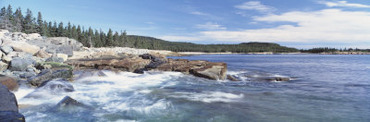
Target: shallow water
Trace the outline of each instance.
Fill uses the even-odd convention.
[[[214,81],[173,72],[147,72],[143,74],[103,72],[108,76],[101,76],[95,75],[76,80],[73,84],[75,91],[67,93],[53,93],[46,91],[36,91],[24,88],[16,93],[19,103],[30,106],[19,111],[25,115],[27,121],[49,121],[53,122],[62,121],[180,121],[218,121],[222,122],[231,121],[320,121],[341,121],[345,122],[352,121],[370,121],[370,56],[366,55],[198,55],[200,56],[177,57],[171,58],[184,58],[192,60],[206,60],[228,63],[228,73],[242,79],[242,82]],[[63,111],[55,110],[56,104],[67,95],[92,108],[73,109]],[[270,76],[279,76],[290,77],[295,80],[287,82],[271,82],[259,81],[249,76],[257,77]],[[42,94],[37,98],[23,98],[28,94]]]

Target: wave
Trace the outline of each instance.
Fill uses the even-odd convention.
[[[183,92],[176,92],[171,95],[170,96],[170,97],[175,98],[179,98],[186,99],[192,101],[196,101],[208,103],[219,102],[223,102],[227,103],[232,102],[236,102],[243,98],[245,96],[242,94],[235,94],[223,92],[215,91],[208,91],[199,93]]]

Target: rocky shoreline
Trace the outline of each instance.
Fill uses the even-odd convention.
[[[72,81],[74,71],[78,70],[91,69],[123,71],[138,73],[143,73],[146,71],[171,71],[184,73],[213,80],[222,80],[226,79],[226,75],[227,67],[226,63],[219,63],[204,61],[191,61],[183,59],[168,59],[165,55],[177,55],[170,51],[158,51],[142,49],[126,48],[121,47],[111,48],[89,48],[85,47],[76,40],[63,37],[55,37],[49,38],[43,37],[36,33],[32,34],[28,34],[17,32],[10,32],[6,30],[0,30],[0,74],[0,94],[5,97],[0,100],[0,120],[15,121],[24,121],[24,117],[18,111],[18,105],[13,92],[18,90],[19,86],[34,87],[38,90],[55,79],[61,79],[65,82]],[[58,88],[65,85],[60,85],[56,86],[50,88]],[[13,109],[8,109],[11,103]]]

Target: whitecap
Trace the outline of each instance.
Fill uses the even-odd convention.
[[[235,94],[223,92],[215,91],[209,91],[205,92],[198,93],[182,92],[175,92],[174,94],[170,95],[170,97],[177,98],[183,98],[192,101],[198,101],[207,103],[220,102],[227,102],[225,103],[232,102],[237,102],[243,98],[244,98],[244,95],[242,94]]]

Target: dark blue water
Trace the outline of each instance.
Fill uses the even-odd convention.
[[[250,72],[258,72],[269,73],[292,77],[297,77],[294,81],[277,83],[277,82],[270,83],[262,82],[248,82],[244,85],[230,86],[225,86],[225,88],[233,92],[241,92],[246,94],[244,101],[234,106],[236,110],[240,110],[239,114],[244,114],[237,117],[248,119],[254,121],[347,121],[370,121],[370,55],[199,55],[197,56],[179,57],[194,60],[206,60],[218,62],[226,62],[228,65],[228,70],[241,72],[245,71]]]
[[[227,122],[236,121],[243,122],[247,121],[268,122],[310,122],[314,121],[331,122],[370,122],[370,55],[365,55],[197,55],[199,56],[173,57],[194,60],[207,60],[217,62],[227,62],[229,74],[243,80],[238,82],[227,81],[213,81],[179,73],[161,72],[148,72],[142,74],[105,72],[106,76],[96,76],[88,77],[74,81],[75,92],[51,94],[47,91],[38,91],[43,97],[35,99],[23,98],[18,94],[19,104],[28,104],[32,106],[19,111],[26,116],[27,121],[112,121],[196,121]],[[67,95],[95,109],[61,111],[53,110],[57,102]],[[286,82],[270,82],[254,78],[265,76],[282,76],[294,79]],[[32,88],[25,91],[32,91]]]

